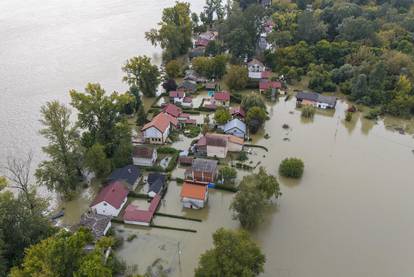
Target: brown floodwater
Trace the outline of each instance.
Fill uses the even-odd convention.
[[[278,103],[269,104],[270,120],[265,123],[265,131],[271,137],[267,140],[260,134],[253,137],[254,143],[266,146],[270,151],[252,148],[249,157],[254,166],[259,162],[275,175],[280,161],[287,157],[301,157],[305,163],[305,174],[299,181],[279,177],[283,195],[267,213],[265,221],[252,233],[253,237],[262,248],[267,258],[264,276],[384,276],[412,276],[410,248],[414,245],[412,233],[414,222],[412,196],[414,192],[413,181],[414,141],[411,133],[402,134],[394,129],[403,126],[408,130],[412,127],[412,121],[381,121],[375,122],[364,119],[357,112],[350,123],[343,120],[347,103],[340,101],[335,111],[318,111],[313,120],[302,120],[293,99],[286,102],[282,98]],[[179,201],[180,186],[171,181],[161,212],[173,213],[203,219],[201,223],[161,217],[155,217],[154,224],[194,229],[197,233],[123,226],[117,226],[125,237],[136,233],[139,238],[126,243],[118,253],[130,265],[138,265],[138,271],[143,272],[156,261],[173,276],[192,276],[200,254],[212,246],[211,234],[218,228],[239,228],[238,222],[234,221],[228,208],[233,197],[232,193],[210,190],[209,206],[202,210],[183,210]],[[184,139],[174,145],[180,149],[192,140]],[[181,177],[185,168],[177,168],[172,175]],[[239,177],[250,173],[245,171],[239,171]],[[287,130],[282,128],[283,123],[291,127]]]
[[[377,122],[366,120],[357,113],[351,122],[344,122],[345,102],[339,102],[336,111],[318,111],[313,120],[302,120],[293,99],[287,101],[282,100],[268,105],[270,120],[266,122],[264,131],[253,137],[253,142],[267,147],[269,152],[254,148],[249,156],[253,166],[259,163],[275,175],[280,161],[287,157],[301,157],[305,163],[305,173],[301,179],[295,181],[279,177],[283,195],[268,212],[265,221],[252,234],[255,241],[262,247],[267,259],[264,277],[314,277],[349,276],[366,277],[413,276],[412,257],[414,221],[413,208],[414,178],[414,122],[388,117]],[[38,134],[39,107],[49,100],[57,99],[65,103],[69,102],[67,91],[72,88],[82,89],[88,81],[100,81],[108,91],[127,89],[121,81],[122,73],[119,66],[130,56],[146,53],[159,63],[159,51],[144,40],[143,33],[159,21],[162,8],[172,4],[173,0],[151,1],[123,1],[113,0],[91,1],[71,0],[54,1],[50,0],[23,2],[7,0],[0,3],[0,32],[2,36],[0,73],[0,158],[3,163],[7,155],[24,153],[33,149],[36,163],[44,158],[39,148],[46,143]],[[116,233],[125,237],[137,233],[137,238],[124,244],[117,253],[131,268],[144,273],[148,266],[161,266],[173,276],[192,276],[200,254],[212,246],[211,234],[219,227],[238,229],[239,223],[232,220],[229,206],[233,197],[231,193],[211,190],[208,206],[202,210],[183,210],[179,200],[180,186],[172,181],[160,211],[203,219],[201,223],[156,216],[154,224],[196,229],[196,233],[115,225]],[[66,212],[60,223],[70,225],[77,223],[82,212],[86,210],[99,186],[95,184],[72,201],[59,204]],[[182,136],[173,146],[179,149],[186,149],[192,140]],[[198,11],[203,6],[204,0],[190,1]],[[177,168],[173,173],[173,177],[182,177],[185,169]],[[250,172],[239,170],[239,179]],[[146,106],[152,103],[152,99],[145,99]],[[282,128],[283,123],[291,127],[287,130]],[[195,116],[200,122],[203,116]]]

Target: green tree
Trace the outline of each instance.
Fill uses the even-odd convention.
[[[52,101],[41,107],[41,122],[44,128],[40,130],[40,134],[44,136],[49,141],[49,145],[42,148],[43,152],[49,156],[50,160],[41,162],[35,174],[39,184],[44,185],[49,189],[62,193],[67,196],[79,186],[81,177],[80,165],[81,159],[81,152],[79,142],[79,133],[77,128],[71,123],[70,119],[71,113],[69,109],[56,101]]]
[[[142,103],[140,92],[138,87],[134,85],[132,85],[129,90],[129,94],[133,96],[134,98],[134,110],[137,112],[139,108]]]
[[[164,51],[163,56],[164,60],[166,61],[177,58],[178,56],[186,54],[188,50],[192,45],[192,23],[190,15],[190,3],[176,2],[175,6],[163,10],[162,21],[158,24],[160,29],[153,29],[145,34],[147,40],[148,40],[154,45],[159,44]]]
[[[263,108],[256,106],[255,106],[247,110],[246,117],[246,122],[248,126],[250,131],[253,133],[255,133],[261,128],[265,121],[267,117],[266,112]]]
[[[242,227],[248,229],[254,229],[263,219],[265,210],[268,204],[264,192],[260,191],[254,186],[252,186],[242,181],[239,186],[239,190],[235,196],[229,208],[233,211],[233,218],[239,220]]]
[[[223,42],[225,47],[234,58],[240,60],[252,57],[256,49],[256,45],[262,31],[262,23],[264,16],[264,9],[259,5],[252,5],[243,11],[234,5],[228,17],[218,26],[219,34]]]
[[[13,266],[19,265],[22,261],[25,249],[54,233],[54,230],[45,216],[47,206],[47,202],[34,194],[30,195],[37,205],[33,205],[33,201],[27,201],[27,198],[21,190],[16,197],[9,191],[0,192],[0,276],[6,276],[6,272]]]
[[[136,124],[139,126],[143,126],[147,121],[147,116],[144,109],[144,105],[143,107],[142,103],[137,111],[137,117]]]
[[[306,105],[302,108],[301,115],[303,118],[308,118],[310,119],[314,117],[315,113],[316,112],[314,107],[309,105]]]
[[[264,271],[265,256],[261,252],[260,248],[251,240],[249,235],[245,230],[238,231],[226,230],[221,228],[213,234],[213,240],[214,248],[206,251],[205,253],[201,255],[198,266],[195,271],[195,277],[209,277],[232,276],[241,276],[250,277],[257,276]]]
[[[242,66],[232,65],[225,76],[225,82],[227,86],[231,89],[237,90],[241,90],[245,88],[249,80],[248,74],[248,70],[247,68]]]
[[[314,43],[320,40],[326,36],[327,26],[320,21],[318,17],[311,12],[306,11],[298,16],[298,22],[297,31],[295,35],[298,42],[302,40],[310,43]]]
[[[237,170],[232,167],[226,166],[219,169],[219,177],[223,182],[223,184],[228,185],[233,185],[235,180],[237,176]]]
[[[98,242],[94,250],[89,253],[84,250],[85,246],[93,242],[93,238],[90,232],[81,228],[80,230],[73,234],[65,231],[61,231],[57,234],[42,241],[30,247],[27,251],[21,266],[13,268],[10,277],[43,276],[47,277],[68,276],[82,277],[91,276],[113,276],[116,272],[104,262],[104,250],[106,249],[107,243],[102,244]]]
[[[275,176],[271,175],[267,173],[264,167],[260,167],[258,173],[253,175],[255,179],[256,180],[251,180],[251,182],[257,182],[256,187],[265,194],[266,198],[269,199],[274,196],[276,198],[278,198],[281,194],[279,184]]]
[[[126,64],[121,68],[127,75],[123,77],[123,81],[127,82],[129,85],[133,85],[137,86],[142,93],[146,96],[151,97],[155,96],[157,88],[160,83],[160,73],[156,65],[151,64],[151,59],[145,55],[143,56],[134,57],[126,61]]]
[[[279,167],[279,172],[281,176],[292,178],[298,178],[302,177],[304,169],[304,164],[302,160],[297,158],[285,158],[281,163]]]
[[[216,111],[214,115],[214,120],[215,120],[217,124],[222,125],[226,123],[231,119],[231,115],[228,109],[227,109],[223,107],[219,107]]]
[[[375,26],[373,22],[361,17],[353,18],[355,17],[348,17],[343,20],[342,24],[338,26],[339,34],[341,38],[350,41],[367,40],[371,39],[375,31]]]
[[[125,99],[116,93],[115,92],[108,96],[99,84],[89,84],[86,86],[85,93],[78,92],[74,90],[69,91],[72,99],[71,105],[78,110],[78,125],[85,130],[82,134],[82,144],[85,148],[89,148],[96,143],[103,145],[108,158],[112,158],[119,147],[124,143],[126,143],[126,139],[130,134],[129,128],[126,128],[127,124],[123,123],[124,117],[120,112],[125,104]],[[129,137],[129,144],[131,144],[131,140]],[[121,143],[121,137],[123,140]]]
[[[165,69],[166,72],[168,77],[172,79],[176,78],[179,76],[181,68],[180,63],[176,60],[171,60],[166,64]]]
[[[101,144],[97,143],[87,150],[84,163],[86,168],[95,173],[96,177],[100,178],[104,177],[110,173],[111,167],[111,163],[109,159],[107,157],[105,152],[105,148]]]

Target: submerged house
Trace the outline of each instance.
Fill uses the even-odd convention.
[[[246,125],[243,121],[238,118],[235,118],[231,120],[224,125],[220,126],[224,133],[236,136],[241,138],[245,138],[247,134],[247,130]]]
[[[109,216],[97,214],[91,211],[88,211],[82,215],[80,221],[80,225],[90,230],[96,240],[97,240],[101,237],[106,235],[111,226],[111,217]]]
[[[327,108],[333,109],[335,108],[337,100],[337,98],[333,96],[325,96],[318,93],[312,92],[298,92],[296,96],[297,101],[297,105],[301,106],[302,105],[310,105],[318,108],[325,109],[329,109]]]
[[[93,211],[98,214],[103,215],[111,216],[115,217],[118,216],[123,207],[127,201],[127,197],[129,193],[128,188],[120,181],[116,181],[107,185],[103,188],[100,191],[93,201],[90,206]]]
[[[215,92],[211,100],[211,103],[215,105],[217,107],[229,107],[230,103],[230,93],[226,91],[222,91],[218,92]]]
[[[148,176],[147,180],[148,186],[148,196],[152,198],[156,196],[158,194],[163,195],[163,194],[166,189],[166,177],[164,174],[156,173],[150,173]]]
[[[263,63],[260,61],[256,59],[253,59],[247,63],[248,69],[248,74],[249,78],[254,79],[261,79],[262,77],[262,72],[266,71],[266,69]]]
[[[157,144],[161,144],[165,143],[172,129],[173,128],[178,126],[178,120],[174,117],[170,116],[169,114],[163,113],[159,113],[148,123],[141,129],[143,141],[147,143]]]
[[[184,80],[177,88],[177,90],[182,91],[188,92],[189,93],[193,93],[197,91],[197,86],[196,82],[195,82],[188,80]]]
[[[185,174],[187,179],[190,179],[194,181],[201,182],[209,183],[214,182],[217,176],[218,170],[218,161],[214,160],[204,159],[198,158],[193,160],[191,168],[187,170]]]
[[[134,147],[133,152],[133,164],[139,166],[153,166],[155,163],[157,159],[157,152],[156,148],[152,148],[144,145],[139,145]]]
[[[136,165],[127,165],[127,166],[120,168],[115,169],[109,176],[107,179],[108,182],[121,181],[125,182],[127,185],[129,190],[131,191],[135,189],[142,177],[142,175],[139,169]]]
[[[267,79],[261,79],[259,83],[259,91],[262,93],[271,90],[276,93],[276,91],[279,91],[282,87],[282,86],[281,82],[275,81],[271,81]]]
[[[204,156],[221,158],[225,158],[228,152],[241,152],[243,148],[244,143],[243,139],[232,135],[220,134],[207,134],[200,138],[194,146],[193,150],[197,156]]]
[[[239,106],[240,107],[235,107],[230,109],[230,114],[231,114],[233,118],[237,118],[241,119],[241,120],[245,118],[245,112],[243,108]]]
[[[170,102],[174,103],[175,104],[181,104],[183,101],[186,95],[184,91],[170,91],[169,94]]]
[[[182,203],[184,208],[188,208],[197,209],[204,208],[208,200],[208,187],[209,186],[205,185],[196,184],[188,182],[184,182],[182,186],[181,192],[180,194]]]

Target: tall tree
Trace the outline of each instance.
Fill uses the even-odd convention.
[[[152,97],[156,95],[157,88],[160,83],[160,73],[156,65],[151,64],[151,59],[145,55],[143,56],[133,57],[126,62],[122,69],[127,75],[123,77],[123,81],[127,82],[129,85],[133,85],[137,86],[142,93],[147,96]]]
[[[15,196],[9,191],[0,192],[0,276],[6,276],[6,272],[12,267],[21,263],[25,249],[30,246],[51,235],[54,231],[50,224],[48,219],[43,215],[46,213],[47,203],[42,199],[38,198],[33,193],[30,203],[27,199],[25,194],[21,191]],[[2,179],[3,187],[5,186],[4,178]]]
[[[320,40],[326,36],[327,26],[319,20],[319,18],[311,12],[306,11],[299,15],[298,18],[296,37],[297,41],[303,40],[309,43],[314,43]]]
[[[78,125],[85,130],[82,134],[82,145],[87,148],[89,148],[96,143],[103,145],[108,158],[112,158],[117,148],[121,146],[120,138],[124,138],[128,136],[130,131],[129,128],[125,128],[124,117],[120,112],[128,99],[119,95],[115,92],[110,95],[106,95],[105,90],[98,84],[93,84],[89,83],[86,88],[84,93],[73,90],[69,91],[72,99],[71,105],[78,110]],[[129,144],[131,144],[131,140],[129,139]]]
[[[162,21],[158,24],[160,29],[152,29],[145,34],[147,40],[149,40],[154,46],[159,44],[164,51],[163,56],[164,60],[167,61],[187,53],[188,49],[192,46],[192,21],[190,15],[190,3],[176,2],[175,6],[163,10]]]
[[[97,242],[95,249],[89,253],[83,249],[88,244],[93,243],[93,237],[89,231],[82,229],[73,234],[65,231],[61,231],[56,235],[46,239],[28,249],[21,267],[17,267],[13,268],[10,277],[42,276],[49,277],[70,277],[74,276],[78,277],[97,276],[110,277],[117,273],[114,268],[110,267],[111,263],[105,263],[104,250],[113,244],[113,240],[104,238]],[[115,259],[111,255],[109,259]]]
[[[99,178],[106,176],[110,172],[111,168],[111,164],[110,160],[106,157],[105,149],[101,144],[97,143],[90,148],[86,151],[85,160],[85,164],[86,168],[95,173],[95,176]]]
[[[237,276],[252,277],[257,276],[264,271],[265,258],[260,249],[250,238],[249,234],[245,231],[234,231],[221,228],[213,234],[213,240],[214,248],[208,250],[200,257],[198,266],[195,271],[195,277],[210,277],[233,276]]]
[[[79,140],[79,132],[76,126],[73,125],[70,120],[71,112],[68,108],[56,101],[52,101],[41,107],[41,122],[44,128],[40,130],[40,134],[48,140],[49,144],[41,149],[50,157],[50,160],[41,162],[35,174],[37,178],[38,183],[44,185],[49,189],[62,193],[67,196],[77,188],[80,183],[81,173],[81,160]]]

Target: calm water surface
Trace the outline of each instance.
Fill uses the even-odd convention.
[[[263,133],[254,138],[254,142],[268,147],[271,151],[254,150],[250,157],[254,164],[260,162],[270,172],[277,174],[277,167],[283,158],[292,156],[301,157],[305,162],[305,174],[301,180],[295,181],[280,178],[283,196],[268,213],[266,220],[253,234],[254,239],[260,244],[267,257],[265,276],[288,277],[413,276],[412,259],[414,220],[413,210],[414,180],[414,141],[412,135],[413,121],[403,121],[388,118],[377,123],[365,120],[357,113],[351,123],[344,123],[345,102],[339,102],[336,112],[319,112],[311,122],[302,120],[293,100],[287,101],[282,100],[267,107],[272,118],[264,125],[270,139],[263,139]],[[43,159],[40,148],[45,142],[37,135],[39,108],[45,101],[56,99],[68,104],[67,91],[72,88],[82,89],[88,81],[100,82],[109,91],[127,89],[121,82],[122,73],[120,67],[126,58],[139,54],[146,54],[154,57],[159,63],[159,49],[152,48],[143,38],[143,33],[158,21],[163,7],[173,4],[173,1],[48,0],[1,1],[0,6],[0,118],[0,159],[4,162],[6,155],[34,150],[36,161]],[[211,247],[211,235],[218,227],[239,228],[238,223],[232,220],[228,208],[233,196],[225,192],[211,191],[208,208],[198,211],[182,210],[179,200],[180,186],[172,182],[161,211],[201,218],[202,223],[157,217],[154,223],[196,229],[196,234],[155,229],[147,229],[116,226],[117,233],[125,237],[138,233],[138,238],[125,244],[118,253],[130,265],[138,265],[138,270],[143,273],[154,261],[171,271],[171,276],[191,276],[200,254]],[[63,204],[68,212],[62,223],[74,224],[88,205],[96,190],[91,188],[74,201]],[[401,134],[392,128],[402,126],[410,132]],[[175,145],[183,148],[192,140],[183,140]],[[203,5],[201,1],[189,1],[198,9]],[[179,167],[173,174],[179,177],[185,170]],[[282,128],[284,122],[290,126],[289,131]],[[240,171],[240,176],[249,173]]]

